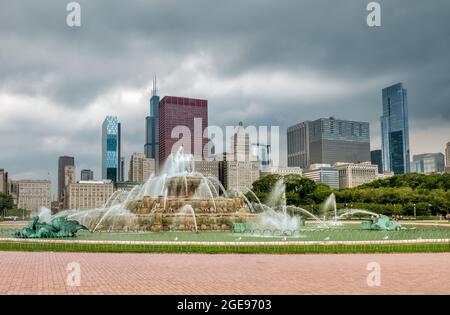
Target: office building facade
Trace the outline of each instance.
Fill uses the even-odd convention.
[[[259,161],[238,161],[234,160],[230,161],[224,160],[219,162],[219,178],[222,184],[227,191],[239,191],[243,193],[247,193],[252,186],[253,182],[260,178]]]
[[[94,179],[94,172],[92,170],[88,169],[82,169],[80,175],[80,180],[83,181],[90,181]]]
[[[331,188],[335,189],[339,189],[339,171],[335,168],[328,164],[312,164],[309,169],[303,170],[303,176],[312,180],[317,183],[322,183],[327,185]]]
[[[199,161],[194,161],[194,168],[196,173],[200,173],[204,176],[209,178],[209,183],[211,183],[213,187],[211,192],[215,194],[216,192],[218,195],[222,194],[219,183],[220,182],[219,165],[220,162],[215,160],[210,161],[208,160],[203,160]]]
[[[310,164],[309,143],[309,122],[303,122],[287,128],[287,151],[288,167],[294,167],[307,168]]]
[[[146,157],[145,154],[139,153],[135,153],[131,155],[129,167],[129,171],[128,180],[134,183],[143,183],[147,181],[153,173],[155,175],[155,159]]]
[[[58,201],[63,204],[63,198],[65,190],[65,170],[66,166],[75,166],[74,157],[70,156],[60,156],[58,160]]]
[[[107,116],[104,121],[102,127],[102,179],[105,179],[113,181],[118,181],[120,178],[121,140],[121,125],[118,120],[117,116]]]
[[[381,117],[382,146],[383,160],[383,167],[385,172],[393,172],[396,174],[403,174],[409,172],[410,168],[409,128],[408,121],[408,105],[407,92],[402,83],[398,83],[382,90],[382,97],[383,113]]]
[[[109,180],[103,181],[80,181],[75,183],[71,183],[67,188],[67,196],[66,200],[68,209],[73,209],[84,210],[89,209],[100,208],[104,206],[104,205],[112,194],[114,190],[114,186],[113,182]]]
[[[7,173],[4,169],[0,169],[0,193],[8,194],[9,192],[9,188],[8,171]]]
[[[262,170],[261,171],[261,176],[265,176],[275,174],[283,176],[292,175],[297,175],[302,176],[303,172],[302,168],[298,167],[269,167]]]
[[[378,166],[378,172],[379,174],[383,173],[382,155],[382,150],[374,150],[372,151],[371,152],[371,163]]]
[[[203,134],[208,126],[208,100],[186,98],[182,97],[166,96],[159,102],[159,163],[160,167],[171,153],[176,152],[182,145],[185,153],[192,154],[196,160],[201,160],[205,158],[204,153],[208,140],[207,135],[203,138]],[[179,132],[189,133],[191,134],[180,134]]]
[[[441,173],[445,171],[445,158],[444,154],[440,153],[427,153],[423,154],[415,155],[414,154],[413,159],[411,166],[411,172],[415,172],[424,174]]]
[[[331,117],[329,118],[323,118],[313,121],[308,121],[289,127],[287,133],[288,166],[307,168],[312,164],[333,164],[337,162],[348,162],[357,163],[370,161],[370,136],[369,123],[365,122],[342,120]]]
[[[39,209],[43,207],[51,209],[51,184],[50,180],[12,180],[11,183],[11,190],[17,206],[17,208],[26,210],[30,211],[34,214],[37,214]]]
[[[348,188],[353,188],[378,179],[378,165],[372,164],[369,162],[364,163],[337,163],[332,166],[337,169],[339,173],[339,189]]]

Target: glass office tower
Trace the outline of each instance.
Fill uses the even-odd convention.
[[[408,110],[407,91],[401,83],[382,89],[383,114],[381,118],[382,141],[383,161],[383,167],[385,172],[393,172],[396,174],[401,174],[409,172],[410,168],[409,128],[408,125]]]
[[[111,180],[115,182],[120,178],[120,169],[119,171],[120,163],[120,124],[116,116],[107,116],[104,121],[102,127],[102,179],[107,179]]]

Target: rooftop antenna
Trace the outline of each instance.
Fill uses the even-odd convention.
[[[152,92],[152,96],[156,96],[157,94],[157,81],[156,74],[153,78],[153,85]]]

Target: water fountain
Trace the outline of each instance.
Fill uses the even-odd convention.
[[[324,215],[324,220],[328,220],[328,224],[333,225],[340,225],[342,224],[339,220],[337,212],[337,207],[336,203],[335,194],[331,193],[327,199],[325,201],[322,206],[321,210]],[[330,217],[330,213],[331,211],[331,215]]]
[[[367,211],[352,209],[338,215],[334,193],[330,195],[324,203],[322,209],[326,215],[324,221],[304,208],[287,204],[285,182],[281,179],[277,181],[264,204],[257,197],[251,190],[250,192],[258,201],[253,205],[245,195],[240,192],[229,194],[216,178],[196,172],[193,156],[184,153],[181,147],[176,153],[169,156],[159,175],[152,175],[144,184],[135,186],[131,191],[116,191],[101,208],[86,210],[72,210],[64,211],[50,217],[48,211],[41,211],[40,221],[47,222],[59,217],[66,217],[79,222],[93,232],[98,231],[195,231],[230,231],[240,226],[239,230],[252,232],[259,231],[263,234],[266,230],[282,232],[283,234],[299,230],[305,226],[305,220],[308,219],[308,226],[320,228],[328,228],[341,224],[343,218],[351,215],[360,214],[378,215]],[[256,213],[256,207],[263,212]]]
[[[307,218],[320,225],[325,225],[326,223],[310,212],[302,208],[290,205],[287,205],[286,196],[286,187],[283,179],[279,179],[275,184],[267,199],[266,204],[260,204],[265,209],[258,217],[255,228],[260,231],[268,230],[291,231],[299,230],[301,226],[304,226],[306,217]],[[292,213],[297,212],[302,214],[302,216],[295,216],[287,214],[290,209]]]
[[[242,194],[230,197],[217,179],[195,171],[195,163],[192,155],[184,154],[182,147],[176,153],[169,156],[161,171],[160,175],[150,177],[146,183],[134,187],[130,192],[116,191],[101,209],[82,210],[78,211],[74,210],[65,211],[55,216],[67,215],[71,219],[75,219],[86,226],[92,231],[140,230],[155,231],[179,230],[184,231],[213,230],[231,230],[234,222],[246,222],[255,221],[257,214],[251,213],[252,205],[246,201]]]

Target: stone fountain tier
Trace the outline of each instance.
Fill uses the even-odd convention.
[[[128,208],[132,213],[139,214],[162,213],[178,213],[184,206],[189,205],[193,208],[196,214],[206,213],[207,214],[218,214],[216,215],[227,213],[250,213],[249,209],[246,205],[242,197],[209,199],[202,199],[186,197],[166,197],[161,196],[156,198],[152,197],[144,197],[143,200],[134,201],[129,204]]]
[[[176,176],[168,177],[166,181],[166,185],[167,189],[168,197],[193,197],[204,179],[200,176],[188,175],[190,176]]]
[[[256,220],[256,215],[251,213],[242,197],[209,199],[202,199],[187,197],[166,197],[161,196],[156,198],[152,197],[144,197],[143,200],[134,201],[128,204],[128,210],[135,215],[135,219],[132,224],[134,229],[143,229],[156,232],[161,231],[175,230],[182,231],[190,231],[194,229],[196,223],[199,231],[232,230],[234,222],[252,222]],[[192,207],[193,214],[188,211],[183,211],[186,205]],[[194,223],[194,214],[196,222]]]

